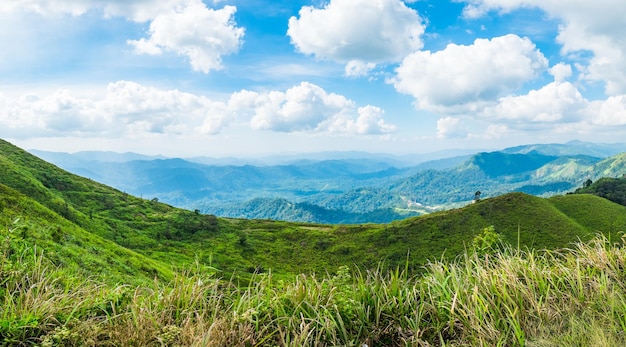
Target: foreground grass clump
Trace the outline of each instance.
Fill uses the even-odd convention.
[[[600,236],[587,243],[581,243],[562,251],[524,251],[504,246],[498,251],[490,253],[469,251],[455,262],[432,262],[420,276],[412,276],[405,271],[357,270],[341,267],[337,273],[324,276],[299,275],[290,281],[278,281],[270,274],[263,274],[244,285],[222,280],[193,269],[177,276],[169,283],[156,282],[142,286],[112,286],[74,278],[47,264],[45,258],[30,248],[16,252],[11,245],[3,245],[0,262],[0,344],[15,346],[333,346],[497,346],[611,346],[626,345],[626,250],[623,243],[612,243]]]

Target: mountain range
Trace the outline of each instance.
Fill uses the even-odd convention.
[[[0,222],[6,225],[19,225],[11,236],[17,241],[44,249],[52,260],[60,266],[71,266],[105,278],[134,279],[171,276],[172,268],[194,264],[225,273],[247,274],[272,269],[277,275],[329,271],[343,265],[354,264],[368,268],[376,267],[383,259],[392,267],[404,264],[417,270],[429,260],[445,255],[450,258],[460,254],[486,226],[492,226],[510,243],[525,247],[553,248],[564,247],[578,239],[587,240],[600,231],[608,235],[626,229],[626,207],[590,194],[561,195],[546,199],[518,192],[482,199],[470,205],[383,224],[362,224],[342,225],[298,223],[253,219],[224,218],[173,207],[152,198],[141,198],[70,173],[38,158],[4,141],[0,141]],[[525,172],[527,164],[533,168],[548,160],[544,155],[532,154],[531,161],[518,170]],[[617,156],[598,161],[591,167],[614,169]],[[186,161],[165,160],[176,164],[197,165]],[[144,165],[157,163],[162,168],[162,161],[146,161]]]
[[[38,158],[0,139],[0,223],[10,225],[12,245],[24,244],[41,248],[56,265],[70,267],[112,280],[129,281],[172,276],[172,268],[195,264],[211,271],[240,276],[271,269],[278,275],[331,271],[342,265],[357,265],[371,269],[384,260],[390,268],[404,264],[417,271],[429,260],[460,255],[484,227],[492,226],[508,242],[522,247],[543,248],[567,247],[573,241],[591,239],[598,231],[610,235],[626,230],[626,207],[591,194],[572,194],[556,196],[546,199],[519,192],[484,198],[470,205],[383,224],[359,224],[343,225],[299,223],[255,219],[223,218],[170,206],[152,198],[141,198],[70,173]],[[532,151],[528,160],[517,166],[516,171],[523,173],[559,160]],[[589,167],[614,174],[622,155],[597,161]],[[482,155],[464,163],[480,170]],[[488,178],[501,173],[487,170],[481,177]],[[195,166],[184,161],[165,160],[171,163]],[[156,164],[161,169],[162,161],[148,161],[141,164]],[[601,187],[603,179],[586,187]]]
[[[307,160],[291,156],[260,158],[253,161],[261,164],[254,165],[244,159],[221,159],[229,165],[216,164],[220,160],[208,158],[168,158],[130,153],[93,152],[61,153],[38,151],[32,153],[71,172],[111,186],[135,196],[158,199],[174,206],[225,217],[252,218],[340,224],[345,223],[383,223],[432,212],[466,205],[472,201],[476,192],[480,191],[483,197],[495,196],[511,192],[521,192],[544,197],[565,193],[581,186],[584,181],[607,176],[616,177],[624,172],[624,154],[626,144],[599,144],[574,141],[564,144],[537,144],[513,147],[497,151],[469,154],[465,151],[452,151],[409,157],[354,152],[309,154]]]

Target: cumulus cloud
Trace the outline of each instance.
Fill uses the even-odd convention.
[[[626,125],[626,95],[611,96],[606,100],[592,102],[589,107],[588,114],[591,115],[591,124],[610,127],[615,126],[622,126]]]
[[[615,131],[616,127],[626,127],[626,95],[612,96],[605,100],[598,100],[592,101],[584,97],[573,83],[556,81],[535,90],[530,90],[527,94],[505,96],[498,99],[497,103],[486,107],[479,112],[462,115],[452,115],[441,118],[437,123],[437,138],[463,138],[467,137],[476,138],[497,139],[513,132],[573,133],[603,132]],[[489,124],[484,134],[473,134],[468,131],[467,122],[474,124]]]
[[[386,123],[382,118],[383,113],[382,109],[370,105],[356,109],[355,103],[341,95],[327,92],[319,86],[306,82],[304,82],[283,92],[277,91],[258,93],[245,90],[234,94],[229,101],[230,107],[239,114],[250,114],[251,119],[250,124],[254,129],[284,132],[319,132],[361,134],[373,134],[388,133],[395,130],[394,126]]]
[[[626,126],[626,95],[612,96],[605,100],[597,100],[593,101],[586,99],[574,85],[568,82],[559,82],[555,81],[539,89],[530,91],[523,95],[501,97],[497,104],[486,108],[481,112],[474,115],[475,119],[481,121],[488,121],[494,127],[488,130],[484,137],[496,139],[496,135],[514,131],[547,131],[555,133],[582,133],[592,131],[608,131],[615,130],[615,127]],[[441,126],[445,129],[448,124],[454,125],[453,121],[449,120]]]
[[[492,10],[507,12],[523,7],[533,7],[542,9],[553,17],[561,19],[563,23],[560,27],[557,39],[562,45],[562,53],[567,54],[582,51],[589,51],[594,54],[585,66],[583,78],[592,81],[603,81],[605,85],[605,90],[608,95],[616,95],[626,93],[626,39],[623,34],[623,29],[626,25],[626,7],[613,0],[583,1],[539,0],[462,0],[467,3],[465,10],[466,17],[480,17]]]
[[[550,73],[554,78],[556,82],[563,82],[570,77],[571,77],[572,73],[572,69],[570,65],[562,63],[558,63],[549,70]]]
[[[584,116],[585,109],[588,107],[589,103],[580,93],[575,86],[568,82],[553,82],[537,90],[531,90],[528,94],[519,96],[509,96],[501,98],[496,106],[486,108],[483,113],[490,118],[500,119],[504,119],[520,123],[557,123],[576,122],[581,120]]]
[[[422,48],[423,44],[421,37],[424,32],[425,26],[419,14],[405,5],[401,0],[332,0],[322,8],[306,6],[299,11],[299,18],[294,17],[290,18],[288,32],[292,42],[301,53],[313,55],[317,58],[346,63],[350,65],[346,70],[346,75],[358,75],[371,68],[371,64],[400,61],[407,54]]]
[[[107,116],[112,117],[123,124],[138,128],[141,132],[162,133],[174,133],[181,134],[201,130],[200,132],[213,134],[218,132],[231,121],[232,117],[224,103],[213,101],[205,97],[176,90],[163,90],[138,84],[134,82],[120,81],[108,85],[106,98],[100,102],[98,106]]]
[[[444,113],[476,112],[500,97],[518,89],[526,82],[535,78],[548,67],[548,61],[528,38],[522,38],[512,34],[491,39],[476,39],[472,45],[462,45],[450,44],[444,49],[438,52],[420,51],[408,55],[396,70],[397,76],[392,82],[397,90],[415,97],[419,108]]]
[[[355,119],[346,114],[341,114],[329,120],[327,128],[330,133],[350,133],[364,135],[393,133],[396,129],[396,126],[385,122],[383,118],[384,112],[381,108],[369,105],[357,109],[357,118]]]
[[[177,134],[194,133],[206,134],[218,132],[232,121],[233,115],[224,103],[212,101],[205,97],[173,90],[162,90],[126,81],[119,81],[108,85],[106,92],[100,96],[78,96],[67,90],[62,90],[43,96],[28,94],[18,98],[11,98],[0,95],[0,103],[3,107],[0,111],[0,128],[4,130],[2,136],[12,137],[55,136],[61,135],[84,136],[102,135],[109,136],[123,136],[128,134],[159,133]]]
[[[96,1],[91,0],[75,1],[62,1],[54,2],[43,0],[11,0],[7,1],[3,1],[0,5],[0,12],[11,13],[21,11],[28,11],[38,13],[42,15],[53,15],[68,14],[76,16],[81,15],[89,10],[92,6],[96,5]]]
[[[170,51],[188,58],[193,69],[207,73],[211,70],[218,70],[222,68],[222,56],[237,52],[241,44],[244,33],[244,29],[236,26],[233,19],[236,8],[232,6],[226,6],[219,10],[208,9],[202,2],[198,1],[181,8],[176,9],[168,13],[159,15],[151,22],[149,30],[150,38],[137,40],[129,40],[128,43],[135,47],[135,52],[141,54],[148,54],[152,55],[161,54],[163,50]]]
[[[352,60],[346,64],[345,71],[345,75],[349,77],[354,77],[367,76],[371,70],[376,67],[376,63],[368,63],[358,60]]]
[[[328,93],[318,86],[305,82],[284,92],[278,91],[259,93],[245,90],[232,94],[227,101],[215,101],[203,96],[174,90],[164,90],[128,81],[120,81],[109,84],[103,94],[83,95],[67,90],[60,90],[46,95],[28,94],[15,98],[0,94],[0,137],[27,138],[42,136],[102,136],[119,137],[129,135],[156,134],[177,135],[211,135],[220,133],[234,121],[249,122],[252,129],[282,132],[316,132],[354,135],[385,134],[395,131],[395,127],[383,120],[384,110],[370,105],[357,108],[354,102],[341,95]]]
[[[445,117],[437,120],[437,137],[442,139],[461,138],[466,138],[469,133],[467,126],[458,118],[452,117]]]
[[[488,139],[497,139],[501,138],[505,136],[509,133],[509,129],[506,125],[502,124],[490,124],[487,128],[485,132],[482,136],[483,138]]]

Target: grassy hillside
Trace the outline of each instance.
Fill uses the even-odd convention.
[[[0,299],[4,304],[0,309],[0,346],[319,346],[622,346],[626,344],[626,283],[623,270],[626,266],[626,249],[622,243],[611,243],[600,237],[588,243],[573,245],[571,249],[558,252],[524,251],[508,247],[483,255],[468,251],[456,262],[436,261],[428,264],[421,275],[415,276],[403,271],[365,270],[342,268],[335,274],[319,276],[300,275],[288,281],[277,280],[272,274],[255,277],[251,286],[238,287],[200,272],[185,272],[170,282],[155,282],[151,285],[136,287],[106,285],[56,270],[40,257],[16,258],[0,262]]]
[[[46,257],[52,264],[61,266],[69,273],[78,273],[85,277],[97,278],[111,282],[138,283],[157,277],[168,279],[173,277],[173,272],[171,268],[151,259],[119,246],[115,243],[88,232],[54,212],[30,198],[0,183],[0,223],[4,228],[1,233],[2,237],[0,241],[5,249],[5,256],[12,255],[18,255],[27,249],[32,249],[41,251],[45,250]]]
[[[622,153],[606,159],[598,163],[588,172],[589,178],[597,180],[603,177],[620,177],[626,174],[626,153]]]
[[[247,277],[256,272],[272,271],[279,276],[289,276],[300,273],[331,273],[343,265],[357,265],[367,269],[377,267],[381,261],[389,268],[407,265],[413,269],[420,269],[427,261],[443,257],[453,258],[462,252],[485,227],[492,226],[511,244],[536,248],[563,248],[578,239],[587,240],[597,231],[609,234],[626,228],[613,214],[622,213],[625,208],[592,196],[564,197],[560,200],[548,200],[518,193],[483,200],[466,207],[387,224],[331,225],[280,222],[265,220],[226,219],[175,208],[158,202],[138,198],[61,170],[5,142],[0,142],[0,182],[26,195],[51,211],[50,225],[57,225],[57,220],[83,231],[140,254],[168,267],[184,267],[196,263],[209,269],[215,268],[221,276],[237,275]],[[582,220],[576,206],[582,206],[595,220]],[[571,209],[565,208],[569,199],[576,199]],[[20,212],[19,217],[32,218],[28,214]],[[16,217],[13,212],[6,220]],[[101,246],[85,245],[97,249]]]
[[[580,188],[575,191],[576,194],[593,194],[605,198],[621,205],[626,205],[626,176],[623,176],[619,178],[604,177],[594,182],[588,180],[584,187]]]
[[[141,199],[58,169],[0,140],[0,223],[4,225],[0,246],[0,346],[362,346],[504,345],[509,346],[577,345],[617,346],[626,344],[626,277],[626,248],[619,238],[626,229],[626,207],[590,194],[569,195],[543,199],[518,192],[482,200],[466,207],[384,224],[332,225],[221,218],[179,209],[154,201]],[[475,249],[474,240],[491,236],[497,241],[485,248]]]

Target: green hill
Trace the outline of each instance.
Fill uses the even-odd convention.
[[[591,194],[573,194],[545,199],[518,192],[478,201],[466,207],[384,224],[332,225],[221,218],[179,209],[155,201],[141,199],[66,172],[0,140],[0,223],[4,223],[0,247],[0,346],[311,346],[356,345],[386,346],[409,345],[529,345],[624,345],[626,247],[613,242],[626,227],[626,207]],[[472,241],[490,226],[509,244],[487,255],[471,252]],[[595,237],[597,231],[612,238]],[[560,252],[541,252],[546,247]],[[579,239],[590,243],[573,245]]]
[[[484,200],[466,207],[385,224],[331,225],[280,222],[267,220],[226,219],[175,208],[152,200],[141,199],[84,178],[73,175],[39,159],[6,142],[0,142],[0,183],[8,187],[2,191],[5,198],[21,194],[26,205],[40,205],[42,211],[23,209],[13,210],[3,207],[2,220],[6,223],[19,217],[27,221],[34,221],[41,232],[28,241],[58,255],[57,263],[75,263],[79,255],[66,259],[61,251],[72,245],[96,255],[100,252],[116,254],[114,248],[131,252],[121,260],[110,261],[122,265],[131,254],[148,267],[142,273],[168,275],[167,269],[188,266],[195,263],[208,269],[216,268],[225,277],[235,273],[245,277],[255,272],[271,270],[281,276],[312,272],[322,273],[335,271],[340,265],[357,265],[370,269],[384,262],[388,268],[406,264],[417,270],[429,260],[458,256],[484,228],[492,225],[510,244],[540,248],[558,248],[568,246],[571,242],[589,239],[598,231],[608,234],[626,229],[626,225],[614,215],[624,214],[626,208],[590,195],[573,197],[567,196],[548,200],[520,193],[514,193]],[[81,240],[65,243],[54,242],[52,232],[58,225],[63,231],[62,240]],[[109,271],[120,274],[129,272],[121,267]]]
[[[576,194],[593,194],[605,198],[621,205],[626,205],[626,177],[617,178],[604,177],[594,182],[588,180],[584,187],[580,188],[575,191]]]
[[[2,242],[7,251],[19,255],[28,248],[38,251],[45,251],[46,258],[56,265],[60,266],[70,272],[82,274],[85,278],[90,277],[112,282],[139,283],[157,277],[167,279],[173,276],[172,269],[156,261],[120,246],[113,242],[102,238],[85,230],[30,198],[0,183],[0,224],[6,228],[3,232]]]

